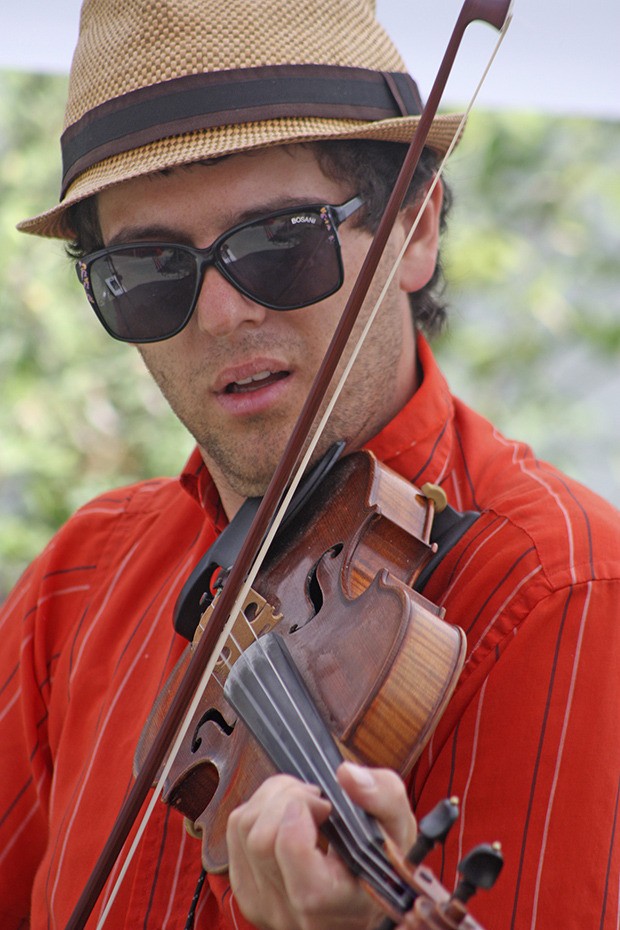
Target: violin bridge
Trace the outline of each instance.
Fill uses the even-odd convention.
[[[270,631],[281,621],[282,615],[257,592],[250,588],[225,645],[217,660],[214,671],[220,681],[224,681],[230,670],[242,653],[261,636]],[[218,600],[219,593],[203,613],[196,629],[191,646],[193,652],[209,622]]]

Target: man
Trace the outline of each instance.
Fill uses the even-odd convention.
[[[3,927],[64,927],[133,781],[132,761],[146,717],[186,643],[170,624],[178,594],[195,565],[248,498],[264,493],[355,280],[402,152],[416,125],[417,94],[389,40],[374,21],[370,0],[324,0],[292,6],[282,0],[160,4],[95,0],[85,3],[68,101],[61,205],[21,225],[25,231],[71,239],[88,299],[111,335],[136,345],[153,377],[198,444],[179,480],[150,481],[102,496],[77,512],[21,580],[3,611],[0,908]],[[445,212],[440,184],[434,189],[315,456],[342,439],[348,452],[363,446],[412,483],[439,483],[457,508],[481,515],[444,557],[423,592],[468,634],[467,660],[454,696],[405,784],[393,772],[345,764],[338,774],[343,786],[405,851],[416,835],[415,819],[448,794],[462,797],[460,822],[431,863],[449,887],[468,846],[486,839],[501,839],[507,864],[495,892],[475,899],[474,911],[487,928],[616,927],[618,856],[615,832],[618,779],[617,703],[614,668],[620,552],[617,513],[452,398],[419,329],[434,330],[443,311],[435,299],[438,241]],[[357,882],[317,838],[330,807],[313,788],[286,775],[267,779],[228,820],[228,873],[208,875],[201,891],[199,848],[176,811],[158,804],[110,912],[109,926],[163,928],[187,924],[207,928],[248,926],[285,930],[376,926],[382,915]],[[442,117],[432,127],[422,168],[390,238],[361,317],[365,317],[407,235],[438,159],[457,129],[458,118]],[[94,910],[97,918],[109,898],[111,883]]]

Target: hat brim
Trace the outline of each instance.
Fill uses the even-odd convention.
[[[51,238],[72,239],[74,234],[69,221],[69,207],[123,181],[165,169],[276,145],[343,139],[371,139],[389,142],[410,143],[419,122],[419,115],[369,122],[301,117],[225,126],[192,132],[163,139],[105,159],[83,172],[70,186],[62,202],[48,211],[23,221],[16,226],[22,232]],[[463,118],[459,113],[435,117],[425,145],[444,156],[462,128]]]

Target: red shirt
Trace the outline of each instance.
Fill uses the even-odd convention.
[[[424,381],[410,403],[368,446],[384,463],[419,485],[427,481],[441,484],[456,508],[481,510],[482,516],[442,562],[425,591],[468,635],[468,657],[457,690],[410,779],[412,807],[422,815],[444,796],[461,796],[461,815],[444,848],[428,860],[445,884],[452,887],[459,858],[472,844],[498,838],[502,843],[507,865],[494,891],[477,895],[471,911],[491,930],[617,929],[619,853],[616,837],[619,773],[618,693],[620,533],[617,511],[537,458],[525,446],[500,436],[489,423],[452,398],[424,340],[419,345]],[[2,649],[0,655],[0,924],[8,930],[29,925],[34,930],[64,927],[132,782],[132,759],[145,718],[185,643],[172,629],[171,612],[184,580],[226,522],[218,497],[197,451],[178,480],[147,481],[97,498],[75,514],[21,579],[0,616]],[[188,836],[178,814],[159,803],[109,919],[111,928],[182,928],[200,870],[199,844]],[[196,926],[214,930],[246,926],[224,876],[210,876],[200,899]]]

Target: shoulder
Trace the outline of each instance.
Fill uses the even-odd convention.
[[[620,514],[612,505],[579,483],[527,452],[512,464],[504,482],[484,497],[482,509],[504,523],[514,552],[531,549],[549,591],[584,582],[620,577]]]
[[[174,545],[173,541],[197,535],[205,520],[205,513],[197,502],[185,492],[177,478],[164,478],[143,481],[115,489],[97,496],[79,508],[55,534],[41,553],[26,570],[13,589],[4,607],[3,618],[16,614],[28,625],[44,622],[63,629],[72,618],[80,617],[95,593],[111,585],[125,566],[131,565],[133,571],[143,563],[158,564],[158,551]]]
[[[76,547],[83,553],[91,551],[101,555],[101,547],[111,535],[117,539],[137,535],[156,525],[170,525],[183,522],[191,518],[204,519],[204,514],[198,505],[184,491],[177,478],[157,478],[123,486],[101,494],[81,506],[58,531],[44,551],[42,557],[55,565]]]
[[[539,459],[528,445],[505,437],[486,420],[457,402],[456,430],[461,461],[455,470],[467,474],[468,505],[494,519],[497,533],[501,524],[501,541],[515,554],[529,550],[533,553],[550,590],[590,579],[613,577],[618,578],[620,571],[620,512],[608,502],[550,464]]]
[[[470,669],[478,663],[491,667],[519,633],[557,629],[565,617],[577,629],[586,610],[599,630],[614,622],[614,602],[620,590],[620,514],[611,504],[536,456],[528,446],[505,438],[487,422],[472,412],[462,409],[456,419],[460,460],[455,467],[457,487],[466,508],[480,511],[480,517],[446,556],[424,591],[425,595],[445,607],[447,619],[463,627],[468,636]]]

